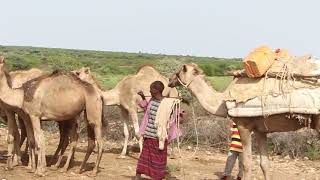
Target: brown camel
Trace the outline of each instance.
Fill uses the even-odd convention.
[[[35,144],[39,154],[36,174],[43,175],[46,169],[45,148],[45,141],[43,132],[40,126],[40,120],[66,121],[74,118],[81,112],[85,110],[88,123],[88,135],[90,139],[88,142],[88,150],[84,160],[81,165],[79,172],[81,172],[86,162],[93,150],[95,145],[95,137],[98,144],[98,154],[96,163],[92,173],[96,175],[102,155],[103,142],[101,133],[102,100],[100,95],[93,86],[80,80],[79,78],[70,73],[64,72],[57,72],[50,75],[34,79],[25,83],[21,89],[12,89],[9,85],[4,61],[2,57],[0,60],[0,99],[5,103],[13,107],[21,108],[28,116],[31,122],[35,140]],[[28,135],[28,127],[26,127]]]
[[[115,105],[119,106],[121,110],[121,115],[120,117],[124,124],[124,134],[125,138],[122,151],[119,157],[124,159],[127,152],[127,147],[129,135],[128,127],[129,117],[133,123],[136,138],[139,139],[140,151],[142,148],[142,140],[139,134],[138,111],[143,111],[137,104],[138,101],[141,101],[141,97],[137,94],[141,89],[147,96],[150,95],[150,84],[155,81],[159,80],[163,82],[165,86],[169,83],[169,80],[158,72],[156,69],[149,65],[146,65],[139,68],[138,72],[134,75],[130,75],[124,78],[112,89],[104,92],[96,81],[89,68],[86,67],[79,70],[73,71],[80,79],[94,85],[98,89],[99,89],[104,99],[104,103],[108,106]],[[178,97],[178,92],[176,88],[172,88],[166,87],[163,92],[163,96],[173,97]]]
[[[257,138],[260,155],[260,165],[264,174],[264,178],[268,180],[270,179],[268,167],[269,166],[267,148],[267,133],[276,132],[283,132],[294,131],[306,126],[300,123],[298,119],[290,118],[290,115],[286,114],[280,114],[278,115],[272,115],[266,118],[262,117],[255,117],[245,118],[233,117],[232,120],[238,125],[244,150],[243,154],[244,156],[244,179],[249,180],[251,177],[251,166],[252,160],[251,156],[252,152],[251,147],[251,132],[254,132]],[[224,99],[226,97],[224,93],[219,93],[206,83],[203,72],[197,65],[192,63],[192,64],[183,65],[170,79],[169,87],[174,87],[179,85],[183,85],[188,88],[191,92],[199,101],[202,106],[210,113],[220,116],[227,117],[227,111]],[[320,120],[319,116],[313,115],[311,118],[311,122],[310,127],[319,131],[320,129]],[[301,115],[303,116],[310,117],[307,115]]]

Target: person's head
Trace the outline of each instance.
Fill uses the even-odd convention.
[[[164,89],[164,84],[160,81],[154,81],[150,86],[150,92],[153,97],[157,96],[158,95],[162,95],[162,93]]]

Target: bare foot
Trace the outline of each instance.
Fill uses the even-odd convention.
[[[141,180],[141,174],[136,174],[136,176],[134,180]]]

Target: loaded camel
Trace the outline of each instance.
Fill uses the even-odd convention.
[[[269,165],[267,149],[267,133],[278,132],[283,132],[294,131],[304,127],[304,124],[299,123],[299,120],[288,118],[287,114],[270,115],[266,118],[262,117],[233,117],[232,120],[238,125],[244,150],[243,152],[244,178],[246,180],[251,179],[252,149],[251,132],[255,133],[257,139],[260,156],[260,165],[266,180],[270,179],[269,171],[268,169]],[[202,107],[212,114],[224,117],[228,117],[225,99],[228,92],[219,93],[212,88],[205,80],[205,76],[202,70],[195,64],[192,63],[183,65],[170,79],[169,86],[174,87],[182,85],[189,89],[194,96],[198,99]],[[310,127],[317,130],[319,133],[320,127],[320,119],[318,115],[312,115]]]
[[[127,148],[129,135],[128,127],[129,119],[130,118],[133,124],[134,129],[136,138],[139,140],[140,152],[142,148],[142,140],[139,134],[138,111],[143,111],[137,104],[138,101],[141,101],[141,97],[137,94],[141,89],[146,95],[150,94],[150,84],[157,80],[162,81],[166,86],[169,82],[169,80],[158,72],[156,69],[149,65],[144,65],[139,68],[138,72],[134,75],[130,75],[122,79],[113,89],[105,91],[100,87],[90,69],[85,67],[75,71],[73,71],[80,79],[89,83],[96,87],[100,92],[104,100],[105,105],[109,106],[116,105],[120,107],[121,112],[120,117],[124,124],[124,135],[125,137],[122,151],[119,157],[121,158],[125,158],[127,152]],[[174,88],[165,87],[163,94],[164,96],[173,97],[178,97],[178,91]]]
[[[86,162],[93,150],[95,145],[95,139],[97,140],[98,148],[98,154],[96,163],[93,171],[93,175],[96,175],[102,155],[103,145],[101,128],[102,112],[102,101],[100,94],[89,84],[82,81],[71,73],[63,72],[57,72],[50,75],[34,79],[24,84],[22,88],[18,89],[13,89],[8,85],[10,80],[6,69],[3,57],[0,61],[0,98],[4,103],[13,107],[20,108],[26,114],[30,121],[31,129],[25,122],[27,133],[33,131],[35,140],[34,144],[38,150],[39,155],[37,168],[35,173],[39,175],[44,175],[46,169],[45,148],[45,141],[43,132],[40,126],[40,121],[43,120],[66,121],[74,118],[81,112],[85,110],[88,123],[88,134],[89,138],[88,145],[88,150],[78,172],[81,172]],[[76,145],[76,140],[71,143]]]

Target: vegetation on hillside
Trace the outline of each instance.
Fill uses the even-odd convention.
[[[231,59],[208,57],[180,56],[156,54],[134,53],[116,52],[94,51],[82,50],[60,49],[46,48],[24,47],[0,46],[0,54],[5,56],[10,70],[24,69],[28,69],[33,67],[40,68],[50,71],[57,69],[73,70],[85,66],[90,67],[92,71],[96,73],[98,79],[105,88],[111,88],[120,80],[125,76],[129,74],[134,74],[141,65],[146,64],[152,64],[161,72],[165,75],[168,76],[179,66],[184,63],[188,63],[192,62],[198,64],[204,71],[206,75],[211,77],[216,76],[222,76],[225,71],[232,69],[238,69],[242,66],[240,59]],[[219,90],[226,85],[223,84],[218,84]]]

